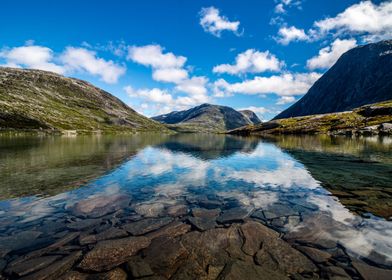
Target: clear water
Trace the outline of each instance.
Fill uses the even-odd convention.
[[[219,202],[222,210],[238,207],[248,210],[250,214],[260,209],[271,215],[264,222],[281,233],[286,239],[296,239],[306,243],[331,242],[336,243],[354,258],[361,258],[372,264],[386,268],[392,267],[392,223],[391,219],[392,199],[392,138],[364,138],[360,139],[319,137],[285,137],[268,139],[235,137],[231,136],[186,134],[180,135],[145,135],[129,136],[28,137],[0,137],[0,239],[29,230],[42,231],[41,239],[47,236],[53,239],[60,238],[66,233],[52,224],[82,219],[74,212],[79,204],[87,214],[91,205],[111,206],[135,215],[135,209],[150,209],[144,216],[164,216],[166,210],[174,205],[185,205],[189,210],[206,200]],[[23,249],[7,252],[4,257],[11,259],[43,246],[32,240],[31,246],[24,244]],[[131,201],[124,205],[124,196]]]

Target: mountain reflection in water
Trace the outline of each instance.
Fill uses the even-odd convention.
[[[6,200],[0,201],[0,239],[10,235],[17,235],[23,231],[32,230],[53,236],[64,230],[63,226],[48,228],[47,224],[77,222],[86,218],[98,218],[121,209],[129,218],[118,218],[118,223],[126,223],[131,215],[134,220],[167,216],[171,209],[184,209],[182,216],[190,215],[192,207],[219,208],[223,212],[233,209],[239,209],[255,219],[281,233],[284,239],[296,244],[307,245],[328,251],[341,250],[354,259],[361,259],[370,264],[385,268],[392,268],[392,222],[388,220],[391,216],[392,198],[392,163],[390,139],[358,139],[319,137],[284,137],[264,140],[220,135],[177,134],[165,136],[153,135],[81,137],[71,138],[25,138],[21,139],[1,138],[0,173],[3,180],[0,184],[0,194]],[[31,249],[27,246],[15,249],[5,246],[11,258],[24,254]],[[75,190],[86,178],[91,179]],[[225,226],[228,222],[219,222],[219,218],[215,221]]]

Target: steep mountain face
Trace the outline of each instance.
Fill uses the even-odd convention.
[[[13,129],[40,129],[58,131],[75,130],[79,132],[95,131],[99,130],[103,132],[134,131],[167,130],[163,125],[139,114],[115,97],[108,93],[82,80],[64,77],[54,73],[37,70],[29,70],[0,67],[0,129],[4,130]]]
[[[389,40],[357,47],[349,51],[342,55],[332,68],[331,68],[311,87],[306,95],[293,105],[275,117],[275,119],[326,113],[347,111],[365,105],[392,99],[392,40]]]
[[[257,124],[261,123],[261,121],[258,117],[253,111],[249,110],[239,110],[241,111],[237,111],[239,112],[248,119],[250,124]]]
[[[224,131],[248,125],[253,123],[254,118],[252,116],[252,120],[247,116],[229,107],[207,104],[202,104],[202,105],[183,111],[175,111],[168,114],[161,115],[151,118],[153,119],[166,124],[171,124],[173,129],[180,131],[186,131],[190,132],[199,131]]]

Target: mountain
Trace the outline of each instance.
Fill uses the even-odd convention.
[[[241,110],[237,111],[239,112],[248,119],[250,124],[257,124],[261,123],[261,121],[258,117],[253,111],[249,110]]]
[[[309,90],[306,95],[290,107],[276,116],[275,119],[326,113],[347,111],[365,105],[392,99],[392,40],[389,40],[357,47],[346,52],[339,59]]]
[[[226,106],[213,105],[209,104],[203,104],[185,111],[176,111],[166,114],[153,117],[153,119],[162,123],[169,124],[172,129],[183,132],[221,132],[252,124],[255,122],[259,123],[260,121],[257,117],[249,113],[244,114]]]
[[[247,126],[228,131],[229,134],[244,135],[259,135],[282,134],[306,134],[357,135],[392,135],[392,100],[363,106],[350,111],[313,115],[295,117],[282,119],[277,119],[267,122],[262,123],[257,125]]]
[[[81,80],[65,77],[54,73],[38,70],[29,70],[0,67],[0,130],[14,130],[12,129],[59,131],[75,130],[79,133],[94,131],[111,132],[136,131],[167,130],[163,125],[139,114],[121,101],[109,93]]]

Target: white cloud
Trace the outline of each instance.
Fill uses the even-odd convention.
[[[314,23],[314,26],[323,34],[330,32],[334,32],[338,34],[346,33],[351,34],[365,34],[367,39],[383,37],[387,38],[392,36],[392,1],[387,1],[383,2],[378,5],[374,4],[370,1],[364,1],[351,6],[341,13],[334,17],[329,17]]]
[[[79,71],[87,72],[87,73],[98,76],[104,81],[108,83],[116,83],[119,77],[125,73],[126,69],[125,67],[117,64],[110,60],[105,60],[96,56],[96,52],[81,48],[68,47],[59,55],[54,53],[50,48],[42,46],[32,45],[35,42],[31,41],[26,46],[16,47],[9,49],[4,49],[0,51],[0,57],[6,61],[5,66],[26,68],[50,71],[60,74],[68,74]]]
[[[286,11],[284,7],[284,4],[282,3],[280,3],[276,5],[274,10],[276,14],[277,13],[285,13]]]
[[[183,56],[177,56],[170,52],[166,53],[163,53],[164,49],[159,45],[147,45],[145,46],[131,46],[128,50],[128,54],[127,58],[133,61],[145,66],[149,66],[153,68],[181,68],[185,63],[187,59]]]
[[[3,58],[6,62],[4,66],[22,68],[27,68],[43,70],[50,71],[60,74],[64,74],[65,70],[63,66],[53,63],[54,55],[53,51],[49,48],[41,46],[31,45],[17,47],[9,49],[4,49],[0,51],[0,58]]]
[[[278,32],[278,36],[276,39],[277,42],[283,45],[286,45],[293,41],[305,41],[310,40],[309,36],[305,33],[304,29],[299,29],[293,26],[289,27],[281,27]]]
[[[284,74],[267,77],[260,77],[258,76],[253,79],[231,84],[223,79],[220,79],[214,83],[215,96],[220,97],[230,95],[236,93],[255,95],[259,95],[273,93],[282,96],[302,95],[308,91],[308,90],[321,75],[312,71],[311,73],[284,73]]]
[[[361,36],[362,40],[369,42],[373,42],[385,39],[390,39],[392,36],[392,1],[387,1],[383,2],[378,5],[373,3],[370,1],[363,1],[346,8],[345,10],[334,17],[329,17],[314,22],[313,27],[306,32],[302,29],[297,28],[293,26],[288,28],[283,26],[278,33],[277,42],[286,45],[293,41],[306,41],[310,42],[323,38],[329,34],[331,34],[335,37],[340,36],[354,35]]]
[[[116,83],[121,75],[122,76],[125,73],[126,69],[125,67],[117,64],[110,60],[105,60],[96,56],[96,52],[82,48],[67,47],[63,54],[61,55],[60,59],[64,64],[67,71],[83,71],[93,75],[99,76],[104,82],[109,83]]]
[[[207,77],[201,76],[196,76],[189,79],[184,80],[177,85],[176,88],[179,91],[192,95],[206,95],[207,93],[206,85],[208,81]]]
[[[276,104],[279,105],[283,105],[291,103],[295,101],[295,97],[291,96],[283,96],[279,98]]]
[[[213,68],[213,72],[218,73],[222,73],[237,74],[250,72],[251,73],[259,73],[267,71],[279,71],[284,64],[284,63],[278,60],[275,55],[271,54],[269,51],[261,52],[254,49],[249,49],[244,52],[237,55],[235,64],[232,65],[228,64],[224,64],[218,65]]]
[[[307,61],[307,67],[312,70],[317,69],[325,69],[331,67],[339,58],[342,54],[358,45],[355,39],[351,39],[345,40],[336,39],[331,45],[321,49],[318,55],[312,58]]]
[[[171,95],[166,91],[157,88],[149,89],[140,89],[136,90],[134,89],[130,86],[126,86],[124,89],[129,96],[142,98],[145,100],[157,103],[168,104],[169,104],[173,103],[173,99]]]
[[[208,101],[209,99],[207,88],[208,79],[203,76],[199,76],[189,77],[188,71],[184,68],[187,58],[183,56],[178,56],[170,52],[164,53],[164,48],[159,45],[147,45],[138,47],[134,46],[130,47],[127,58],[141,64],[152,68],[152,78],[157,81],[171,83],[175,84],[175,91],[183,93],[187,95],[174,98],[171,93],[156,88],[152,89],[133,90],[132,88],[125,88],[130,96],[141,98],[146,101],[158,103],[164,103],[165,107],[158,110],[160,113],[169,111],[182,109],[197,105]],[[156,104],[151,106],[156,108]]]
[[[238,35],[238,30],[240,23],[239,21],[231,21],[226,17],[220,15],[220,11],[214,7],[209,7],[207,8],[202,8],[200,12],[200,25],[203,27],[204,31],[211,33],[215,36],[220,37],[222,31],[226,30],[231,31]]]
[[[188,78],[188,73],[186,70],[179,68],[159,68],[155,70],[154,70],[152,76],[154,80],[158,81],[167,82],[178,83]]]

